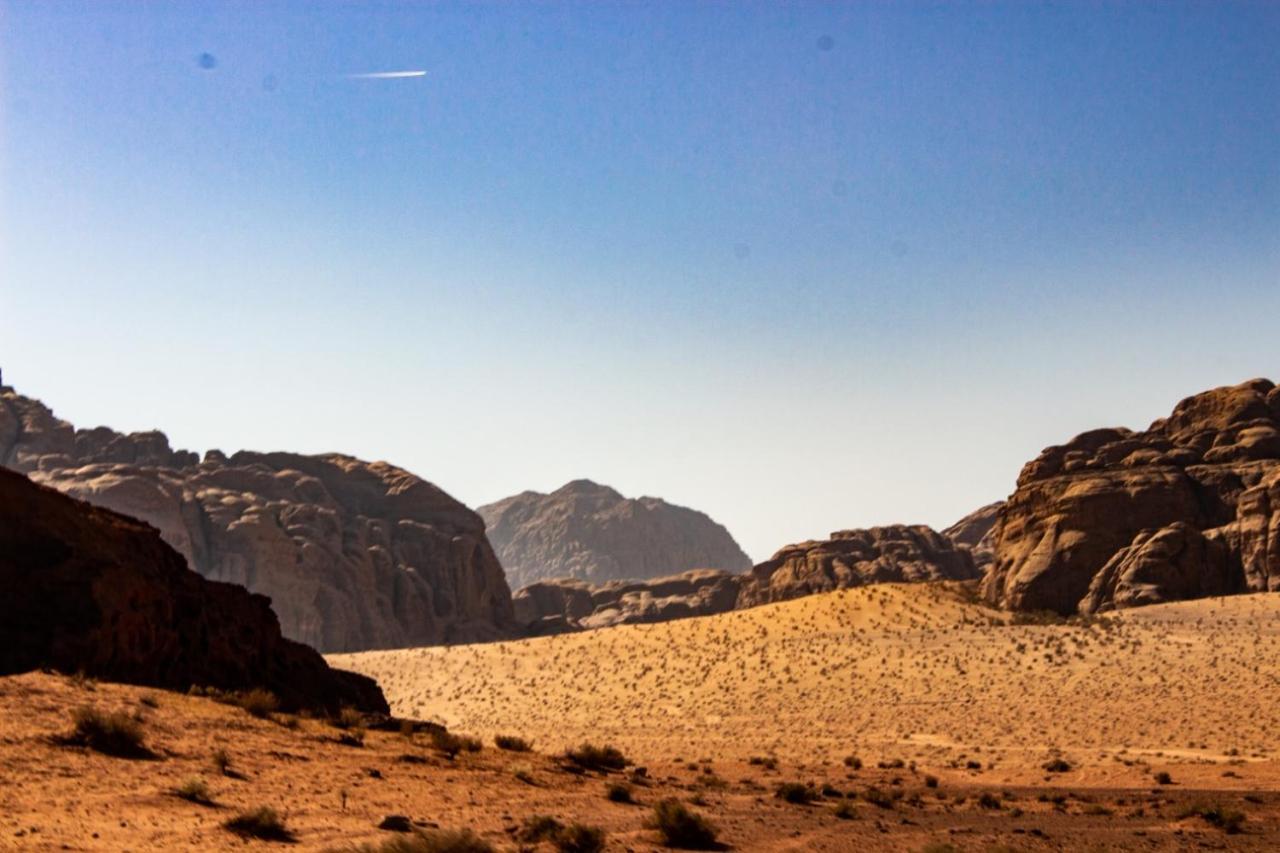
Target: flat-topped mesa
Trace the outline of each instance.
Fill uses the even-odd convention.
[[[527,491],[478,508],[512,589],[545,580],[573,578],[595,584],[616,580],[644,580],[698,568],[709,568],[735,572],[747,571],[751,563],[725,528],[703,513],[650,497],[627,499],[612,488],[583,479],[570,482],[549,494]]]
[[[202,461],[188,451],[170,451],[162,433],[119,434],[104,428],[77,431],[38,402],[7,391],[0,395],[0,461],[62,491],[150,523],[201,576],[240,584],[270,597],[286,636],[328,652],[498,639],[516,633],[509,588],[486,538],[482,518],[432,484],[386,462],[366,462],[342,455],[210,451]]]
[[[1023,468],[1014,491],[993,529],[993,557],[982,588],[990,602],[1013,610],[1094,611],[1203,596],[1280,589],[1280,389],[1267,379],[1256,379],[1237,385],[1213,389],[1182,400],[1167,418],[1157,420],[1144,432],[1115,428],[1091,430],[1062,445],[1049,447]]]
[[[389,711],[380,688],[369,678],[333,669],[311,648],[284,638],[269,601],[238,586],[210,581],[189,570],[181,556],[149,525],[36,484],[17,472],[0,469],[0,581],[7,593],[0,601],[0,676],[44,667],[111,680],[176,689],[203,686],[232,690],[266,689],[276,694],[286,710],[307,709],[334,712],[345,706],[382,713]]]

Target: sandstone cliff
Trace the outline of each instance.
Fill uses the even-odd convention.
[[[986,505],[976,510],[942,531],[942,535],[952,540],[956,545],[969,551],[978,570],[983,573],[991,561],[994,542],[994,527],[1000,511],[1004,506],[1005,501],[998,501]]]
[[[384,713],[389,710],[380,688],[369,678],[329,668],[315,650],[283,638],[269,601],[238,586],[206,580],[188,569],[182,557],[148,525],[37,485],[18,473],[0,469],[0,582],[6,593],[0,600],[0,675],[46,668],[127,682],[182,690],[193,685],[239,690],[261,687],[274,691],[286,709],[308,708],[333,712],[345,705]]]
[[[585,480],[574,481],[549,494],[528,491],[479,508],[487,526],[488,537],[498,555],[513,589],[552,578],[571,578],[595,584],[616,580],[643,580],[699,568],[739,572],[750,568],[750,562],[726,529],[702,513],[649,497],[626,499],[613,489]]]
[[[790,545],[743,575],[702,569],[640,582],[615,581],[596,586],[570,578],[538,582],[517,591],[514,598],[517,618],[535,635],[629,623],[654,622],[717,613],[872,583],[975,579],[979,575],[968,552],[926,526],[895,526],[835,532],[830,539]]]
[[[1181,401],[1170,415],[1140,432],[1119,428],[1088,431],[1064,445],[1049,447],[1025,467],[993,530],[993,561],[983,581],[983,592],[990,602],[1015,610],[1094,611],[1187,598],[1280,588],[1280,390],[1269,380],[1258,379],[1235,386],[1213,389]]]
[[[120,434],[105,428],[78,430],[57,418],[41,403],[6,390],[0,393],[0,463],[63,492],[151,523],[197,572],[208,578],[241,584],[270,598],[286,636],[328,652],[486,640],[511,635],[515,628],[509,589],[485,535],[481,518],[433,485],[385,462],[368,463],[347,456],[241,452],[229,457],[212,450],[201,460],[192,452],[172,449],[162,432]]]

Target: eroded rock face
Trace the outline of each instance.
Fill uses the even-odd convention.
[[[926,526],[892,526],[833,533],[831,539],[790,545],[744,575],[714,570],[698,570],[658,579],[593,585],[571,579],[542,581],[519,590],[514,596],[517,617],[535,635],[621,624],[668,621],[672,619],[708,615],[871,583],[974,579],[979,576],[969,552]]]
[[[1182,400],[1170,416],[1137,433],[1123,428],[1088,431],[1065,445],[1049,447],[1025,467],[993,530],[993,559],[982,585],[990,602],[1014,610],[1095,611],[1199,596],[1273,589],[1280,585],[1280,555],[1277,544],[1277,474],[1280,469],[1280,391],[1269,380],[1261,379],[1213,390]]]
[[[739,599],[739,607],[790,599],[817,593],[881,582],[910,582],[975,579],[979,575],[969,552],[956,546],[950,539],[923,525],[894,525],[884,527],[834,532],[828,540],[805,542],[783,548],[769,560],[754,567]]]
[[[239,584],[270,597],[286,636],[328,652],[476,641],[511,636],[517,629],[503,572],[485,537],[481,518],[433,485],[385,462],[368,463],[347,456],[241,452],[229,457],[211,450],[202,461],[188,451],[172,450],[162,433],[118,434],[104,428],[77,431],[37,401],[8,392],[0,394],[0,462],[63,492],[151,523],[201,576]]]
[[[210,581],[189,570],[182,557],[146,524],[38,485],[19,473],[0,469],[0,581],[6,593],[0,600],[0,675],[47,667],[117,681],[182,690],[194,685],[240,690],[262,687],[275,692],[286,709],[308,708],[333,712],[345,705],[385,714],[389,708],[378,685],[366,677],[329,668],[317,651],[284,638],[269,601],[238,586]]]
[[[574,481],[549,494],[525,492],[479,508],[487,527],[488,538],[499,556],[513,590],[546,579],[572,578],[596,585],[615,580],[643,580],[699,568],[739,572],[749,569],[750,562],[726,529],[702,513],[649,497],[626,499],[613,489],[585,480]]]
[[[1005,501],[997,501],[981,507],[942,531],[943,535],[952,540],[957,546],[969,550],[979,571],[983,572],[991,561],[994,542],[994,528],[999,512],[1004,507]]]

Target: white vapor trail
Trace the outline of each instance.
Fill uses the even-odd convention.
[[[401,71],[393,71],[362,73],[355,73],[346,75],[348,79],[389,79],[423,77],[428,73],[424,70],[403,70]]]

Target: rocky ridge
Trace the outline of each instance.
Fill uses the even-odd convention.
[[[1086,432],[1063,445],[1049,447],[1025,466],[992,531],[993,557],[981,588],[989,602],[1008,609],[1086,613],[1204,596],[1280,589],[1280,389],[1267,379],[1257,379],[1237,385],[1217,388],[1183,399],[1169,415],[1141,432],[1117,427]]]
[[[0,601],[0,675],[47,668],[117,681],[176,689],[203,686],[232,690],[264,688],[276,694],[285,709],[309,709],[333,712],[345,706],[385,714],[389,709],[381,691],[370,678],[330,668],[315,650],[284,638],[268,600],[235,585],[208,581],[188,569],[182,557],[146,524],[37,485],[19,473],[0,469],[0,581],[7,593]]]
[[[485,521],[488,535],[514,589],[547,579],[570,578],[596,585],[617,580],[646,580],[694,569],[717,569],[737,573],[750,568],[750,561],[725,528],[700,512],[650,497],[627,499],[611,488],[586,480],[575,480],[548,494],[529,491],[478,508]]]
[[[57,418],[42,402],[0,389],[0,463],[71,495],[150,523],[201,576],[239,584],[270,598],[286,636],[327,652],[488,640],[512,635],[516,628],[509,591],[500,566],[486,538],[481,518],[432,484],[386,462],[364,462],[348,456],[242,452],[229,456],[212,449],[202,458],[189,451],[172,449],[162,432],[122,434],[103,427],[79,430]]]

